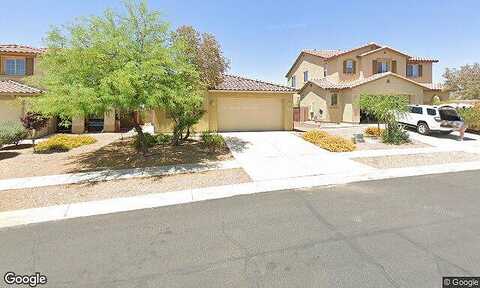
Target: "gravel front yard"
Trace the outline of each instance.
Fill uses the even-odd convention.
[[[121,169],[192,163],[227,160],[233,157],[227,147],[214,152],[205,147],[198,141],[190,140],[177,147],[158,145],[150,149],[152,156],[144,157],[135,151],[135,147],[131,146],[132,138],[124,138],[126,134],[114,133],[103,133],[99,134],[88,134],[97,139],[96,143],[75,148],[67,152],[44,154],[33,153],[33,148],[29,145],[10,146],[0,149],[0,179],[51,175],[110,169]]]
[[[410,155],[396,155],[386,156],[370,157],[352,158],[352,160],[380,169],[397,168],[431,165],[445,164],[463,162],[480,161],[480,154],[469,153],[465,152],[439,152],[437,153],[414,154]]]
[[[140,178],[83,184],[54,186],[28,189],[24,189],[0,191],[0,211],[6,211],[50,206],[64,204],[131,196],[189,189],[243,183],[252,181],[242,169],[229,169],[225,170],[210,171],[198,173],[173,175],[169,176]]]

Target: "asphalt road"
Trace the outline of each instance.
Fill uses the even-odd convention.
[[[341,186],[283,191],[168,207],[25,226],[0,230],[0,272],[13,271],[19,274],[40,272],[48,277],[48,285],[41,287],[287,287],[441,287],[441,277],[447,275],[480,275],[480,171],[449,174],[357,183]]]

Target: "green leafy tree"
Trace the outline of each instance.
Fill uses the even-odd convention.
[[[172,35],[172,41],[178,43],[183,43],[183,53],[188,58],[190,63],[194,65],[199,73],[202,84],[207,88],[212,88],[223,81],[223,76],[229,68],[229,60],[224,56],[220,45],[213,34],[207,33],[202,34],[194,29],[192,26],[180,26]]]
[[[183,87],[181,82],[176,85],[175,95],[165,98],[163,104],[167,113],[173,119],[174,125],[172,141],[173,145],[178,145],[181,141],[189,137],[192,127],[199,122],[205,112],[203,108],[203,94],[206,89],[213,87],[218,84],[223,80],[223,76],[229,66],[228,61],[223,55],[220,46],[213,35],[207,33],[201,34],[190,26],[180,26],[171,36],[171,44],[176,52],[176,57],[181,63],[185,63],[189,67],[193,66],[197,74],[190,72],[183,75],[179,75],[180,80],[189,84]],[[186,76],[189,79],[181,79]]]
[[[36,80],[46,91],[35,103],[37,109],[47,115],[56,115],[65,118],[95,114],[99,114],[116,109],[130,114],[140,143],[139,147],[145,156],[148,148],[143,131],[135,116],[135,112],[160,107],[169,98],[175,98],[176,91],[184,94],[197,89],[195,78],[199,77],[190,63],[183,63],[169,44],[168,24],[162,21],[158,12],[149,10],[145,2],[124,1],[125,12],[120,13],[109,9],[101,16],[93,16],[81,19],[61,29],[55,28],[49,32],[45,40],[48,50],[40,59],[42,75]]]
[[[452,68],[454,69],[447,68],[442,76],[446,79],[445,84],[446,88],[451,91],[453,98],[462,99],[480,99],[480,64],[475,62],[474,64],[461,66],[460,68]]]
[[[408,112],[408,98],[402,95],[380,95],[362,94],[360,98],[360,108],[376,118],[380,126],[380,122],[387,126],[382,136],[384,142],[388,143],[399,144],[408,140],[408,135],[398,123],[398,118]]]

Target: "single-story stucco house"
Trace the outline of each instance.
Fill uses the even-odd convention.
[[[289,87],[252,79],[237,76],[225,75],[223,82],[207,92],[204,98],[204,108],[206,112],[204,116],[201,120],[194,128],[195,132],[212,131],[260,131],[283,130],[293,130],[293,94],[297,91]],[[172,120],[170,120],[163,109],[156,109],[153,114],[153,119],[155,132],[172,132]]]

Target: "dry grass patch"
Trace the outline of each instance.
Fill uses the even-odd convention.
[[[209,161],[222,161],[232,158],[230,151],[226,146],[213,150],[200,141],[194,140],[188,140],[177,146],[173,146],[168,144],[158,144],[148,149],[150,155],[146,157],[137,152],[133,144],[135,138],[129,138],[116,141],[97,150],[79,155],[72,160],[76,167],[76,171],[85,171],[109,169],[121,169],[158,166],[180,164],[208,162]]]

